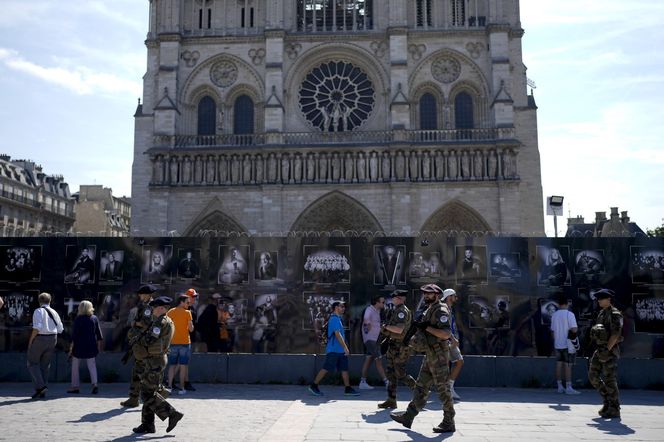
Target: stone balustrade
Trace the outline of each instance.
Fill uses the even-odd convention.
[[[317,183],[322,184],[402,182],[434,182],[518,180],[517,161],[518,149],[514,143],[506,147],[446,146],[395,149],[371,148],[307,148],[270,150],[266,149],[213,149],[154,149],[149,152],[152,165],[151,186],[213,186]]]

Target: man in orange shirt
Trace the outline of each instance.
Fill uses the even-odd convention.
[[[191,343],[190,334],[194,329],[192,314],[189,308],[190,298],[187,294],[183,294],[178,297],[178,306],[167,311],[167,316],[173,321],[175,331],[172,339],[168,357],[169,368],[168,377],[168,385],[172,388],[175,371],[179,368],[180,389],[178,394],[182,395],[187,393],[184,388],[185,382],[187,377]]]

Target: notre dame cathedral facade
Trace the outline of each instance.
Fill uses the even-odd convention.
[[[424,232],[491,232],[520,235],[543,235],[543,206],[535,99],[527,93],[526,68],[522,62],[519,0],[150,0],[147,71],[144,77],[143,101],[136,110],[132,193],[133,235],[195,235],[236,231],[257,235],[304,231],[381,232],[409,236]]]

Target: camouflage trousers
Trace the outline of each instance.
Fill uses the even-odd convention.
[[[619,407],[619,392],[617,380],[617,368],[618,356],[607,349],[597,349],[590,359],[588,377],[590,382],[594,388],[598,391],[605,401],[615,407]]]
[[[415,415],[419,413],[425,406],[432,386],[436,389],[443,407],[444,417],[442,423],[447,424],[454,424],[455,410],[449,384],[449,349],[434,351],[431,350],[427,351],[422,363],[412,401],[408,404],[408,410]]]
[[[167,364],[167,357],[165,355],[157,357],[149,357],[141,361],[140,367],[142,371],[139,373],[140,381],[140,391],[143,402],[142,413],[142,423],[153,424],[155,420],[155,414],[163,421],[175,410],[158,391],[160,387],[164,374],[164,370]],[[138,363],[135,367],[139,366]]]
[[[398,381],[402,381],[409,387],[414,390],[416,382],[413,378],[406,373],[406,366],[412,351],[411,348],[406,345],[390,344],[386,353],[387,363],[385,373],[389,383],[387,390],[389,398],[396,399],[396,396]]]
[[[140,375],[144,370],[144,360],[135,360],[132,369],[129,390],[129,398],[138,401],[140,394]]]

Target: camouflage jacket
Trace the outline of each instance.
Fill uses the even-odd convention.
[[[451,333],[451,321],[452,315],[449,306],[441,301],[436,301],[428,307],[424,314],[423,320],[427,323],[429,327],[444,330]],[[450,344],[446,341],[442,341],[438,338],[430,333],[424,333],[427,345],[430,349],[436,349],[440,347],[447,348]]]
[[[596,322],[596,325],[602,325],[605,332],[603,333],[599,333],[596,342],[600,348],[606,348],[609,340],[613,336],[619,336],[618,343],[622,341],[623,317],[621,312],[613,306],[609,306],[599,312]],[[617,345],[613,348],[618,349]]]
[[[383,333],[388,339],[389,337],[391,343],[396,344],[402,343],[404,338],[410,327],[412,319],[412,315],[409,309],[403,304],[401,304],[392,311],[386,323],[387,326],[392,326],[403,327],[403,331],[399,334],[391,332],[385,329]]]
[[[159,317],[154,317],[149,327],[141,336],[132,348],[134,355],[138,360],[155,357],[162,357],[168,353],[170,345],[175,329],[172,321],[168,316],[164,315]]]

